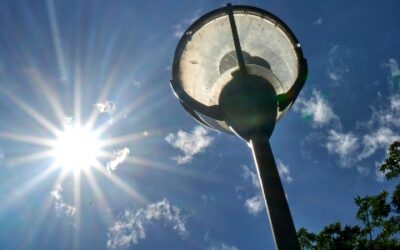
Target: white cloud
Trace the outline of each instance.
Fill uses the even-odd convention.
[[[214,195],[209,195],[203,194],[201,195],[201,199],[203,203],[203,204],[207,204],[209,202],[214,202],[216,199]]]
[[[135,80],[133,81],[132,82],[132,83],[135,87],[140,88],[142,86],[142,82],[138,81],[139,80]]]
[[[64,119],[64,123],[67,125],[71,125],[73,121],[73,117],[67,116],[65,116]]]
[[[180,38],[183,34],[185,29],[184,24],[186,22],[181,22],[183,23],[179,23],[175,25],[174,26],[174,36],[178,38]]]
[[[208,250],[237,250],[239,249],[235,246],[231,246],[225,243],[218,241],[213,241],[209,235],[210,233],[211,232],[207,231],[204,237],[204,239],[206,242],[210,242],[210,247],[206,248]]]
[[[400,96],[398,95],[393,95],[389,97],[389,99],[390,103],[389,108],[385,107],[381,107],[381,108],[377,110],[373,110],[373,114],[372,118],[369,122],[370,125],[374,123],[378,123],[380,127],[381,126],[385,126],[392,125],[398,127],[400,127]]]
[[[381,96],[382,100],[377,107],[372,107],[372,117],[366,122],[360,123],[362,127],[366,127],[368,131],[364,134],[362,142],[363,148],[358,157],[359,161],[371,156],[379,150],[386,149],[393,142],[400,139],[400,133],[396,131],[400,128],[400,95],[393,92],[387,97]],[[388,62],[383,64],[384,67],[390,68],[389,83],[393,88],[394,83],[400,84],[400,71],[398,63],[395,59],[389,59]],[[382,176],[377,173],[377,180],[382,180]]]
[[[362,176],[365,176],[369,174],[370,173],[370,169],[368,167],[364,166],[357,166],[356,168],[358,173]]]
[[[304,118],[311,118],[312,120],[313,127],[321,127],[325,125],[329,125],[333,123],[340,124],[338,116],[334,113],[330,105],[323,97],[319,91],[314,89],[312,92],[312,96],[308,99],[304,98],[299,98],[296,102],[294,106],[294,110],[300,112]]]
[[[322,25],[323,21],[321,17],[320,17],[315,21],[314,21],[313,25],[317,25],[318,26]]]
[[[349,66],[345,61],[350,58],[351,53],[349,49],[343,48],[338,45],[333,45],[328,54],[328,63],[327,72],[328,76],[336,85],[340,85],[343,81],[343,79],[344,75],[350,71],[350,67]]]
[[[227,245],[224,243],[220,243],[218,244],[214,244],[209,248],[207,249],[212,250],[237,250],[239,249],[235,246],[231,246]]]
[[[386,149],[393,142],[400,139],[400,133],[396,131],[400,128],[400,95],[393,92],[387,97],[383,97],[382,102],[376,107],[372,107],[372,114],[371,119],[361,125],[366,127],[368,131],[363,137],[362,143],[363,145],[363,149],[358,158],[361,160],[369,157],[376,153],[379,150]],[[400,85],[400,71],[398,63],[395,59],[389,59],[388,62],[382,65],[390,69],[389,83],[393,88],[395,83]],[[382,180],[382,176],[377,171],[377,180]]]
[[[184,32],[200,15],[201,10],[197,10],[192,16],[191,18],[187,19],[185,19],[179,23],[174,25],[174,36],[178,38],[180,38],[183,34]]]
[[[115,111],[116,107],[116,106],[112,101],[106,100],[107,101],[101,102],[94,104],[94,107],[101,113],[111,113]]]
[[[175,134],[171,133],[165,137],[165,140],[171,145],[176,148],[181,150],[185,154],[182,156],[177,156],[173,158],[178,164],[183,164],[191,162],[194,156],[199,153],[203,152],[205,148],[206,148],[213,142],[214,138],[207,135],[207,130],[200,126],[196,126],[192,131],[192,133],[188,133],[180,130]]]
[[[398,63],[395,59],[392,58],[388,60],[388,62],[383,64],[384,67],[388,67],[390,69],[391,77],[392,78],[394,78],[400,76],[400,69]]]
[[[256,194],[250,198],[246,199],[244,204],[248,212],[253,215],[256,215],[263,210],[265,206],[263,197],[261,192],[259,179],[256,173],[249,168],[248,166],[244,165],[242,165],[242,173],[243,179],[247,181],[250,180],[251,184],[252,184],[252,188]]]
[[[171,205],[168,200],[164,199],[162,201],[148,205],[145,209],[142,208],[135,211],[127,209],[114,221],[112,226],[109,228],[108,232],[107,249],[121,249],[128,248],[132,245],[137,244],[139,240],[146,239],[146,226],[150,225],[154,221],[162,221],[171,226],[181,237],[185,237],[188,233],[185,224],[185,220],[182,216],[178,207]]]
[[[393,132],[390,128],[384,127],[382,127],[370,134],[365,135],[363,138],[363,146],[364,146],[363,150],[359,156],[359,159],[363,159],[370,156],[375,153],[378,149],[384,149],[386,148],[393,142],[400,139],[400,135]]]
[[[356,130],[346,133],[342,132],[342,126],[339,118],[317,90],[313,90],[312,96],[308,99],[300,97],[294,107],[294,109],[302,114],[305,118],[309,118],[313,120],[312,127],[326,127],[330,128],[326,137],[326,142],[323,144],[330,154],[338,155],[342,166],[349,166],[354,165],[359,174],[364,175],[374,172],[368,164],[361,166],[356,164],[369,158],[379,151],[384,150],[394,141],[400,139],[400,132],[398,132],[400,127],[400,95],[396,91],[397,84],[400,90],[400,70],[398,62],[393,59],[389,59],[387,63],[381,64],[390,70],[390,74],[388,79],[390,88],[392,87],[390,95],[386,96],[378,93],[379,101],[378,105],[371,106],[372,115],[370,119],[364,122],[357,122]],[[348,50],[339,51],[339,46],[333,46],[329,53],[334,57],[341,54],[346,58],[352,53]],[[339,80],[338,76],[334,74],[338,72],[331,72],[330,77],[334,80]],[[382,176],[377,173],[377,181],[382,180]]]
[[[282,179],[286,182],[289,183],[293,181],[293,178],[291,176],[289,167],[281,162],[280,160],[277,160],[277,166],[280,177]]]
[[[336,72],[328,71],[328,77],[332,80],[336,82],[340,80],[341,78],[341,76]]]
[[[353,154],[358,148],[358,138],[352,133],[343,133],[339,131],[331,130],[330,129],[327,139],[326,147],[329,153],[333,154],[337,154],[340,157],[342,166],[346,166],[350,163],[354,161],[354,154]]]
[[[250,198],[245,201],[245,207],[246,207],[248,212],[253,215],[257,215],[259,213],[264,209],[265,205],[264,200],[261,194],[259,194]]]
[[[391,109],[396,111],[400,111],[400,96],[392,96],[391,99]]]
[[[114,151],[113,154],[113,158],[109,161],[107,162],[106,167],[109,172],[115,171],[121,163],[123,163],[129,154],[130,152],[129,148],[125,147],[125,148],[118,150]]]
[[[392,126],[400,128],[400,95],[396,94],[393,94],[383,101],[389,101],[384,103],[386,105],[381,105],[377,107],[372,107],[372,116],[370,120],[364,123],[359,123],[363,126],[369,127],[371,129],[374,125],[380,127],[388,127]]]
[[[55,202],[55,210],[58,216],[60,216],[63,214],[70,216],[72,216],[75,214],[76,210],[77,209],[73,206],[69,204],[65,203],[61,193],[63,190],[62,186],[61,185],[57,185],[59,186],[54,190],[51,192],[51,196],[54,198]]]
[[[253,186],[253,187],[258,188],[260,187],[259,179],[256,173],[252,171],[251,171],[249,167],[245,165],[242,165],[243,177],[246,180],[250,179]]]
[[[400,95],[393,95],[391,96],[390,97],[390,108],[386,110],[386,113],[383,113],[382,116],[382,124],[390,124],[396,127],[399,127],[400,129]]]

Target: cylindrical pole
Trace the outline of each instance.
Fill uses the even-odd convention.
[[[271,148],[269,143],[265,137],[263,138],[258,138],[252,139],[250,143],[252,150],[263,194],[268,210],[268,214],[275,242],[276,248],[279,250],[300,250],[300,247],[296,232],[289,208],[282,185]]]

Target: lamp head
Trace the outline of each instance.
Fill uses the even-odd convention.
[[[228,6],[210,12],[201,17],[190,26],[181,38],[176,50],[173,65],[173,78],[171,85],[173,90],[186,110],[198,121],[204,125],[216,130],[228,133],[235,133],[247,141],[252,134],[258,133],[269,137],[274,129],[275,124],[287,111],[293,103],[304,84],[307,67],[300,45],[292,32],[279,18],[264,10],[248,6]],[[241,53],[244,63],[240,69],[237,47],[232,36],[232,16],[237,28],[237,37],[241,47]]]

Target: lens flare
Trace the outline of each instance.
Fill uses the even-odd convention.
[[[95,164],[98,157],[100,153],[100,141],[97,134],[89,129],[85,127],[75,126],[70,126],[65,129],[58,137],[56,141],[55,141],[53,154],[57,165],[61,167],[65,170],[71,170],[75,172],[78,172],[82,170],[86,170]]]

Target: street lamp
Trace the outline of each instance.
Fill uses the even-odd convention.
[[[252,150],[266,204],[268,208],[268,213],[277,249],[300,249],[295,229],[270,146],[269,139],[277,122],[293,104],[305,82],[307,73],[307,64],[298,41],[287,25],[274,15],[264,10],[254,7],[228,4],[227,6],[207,13],[192,24],[183,35],[176,49],[173,64],[173,79],[171,83],[172,89],[182,105],[198,122],[212,129],[236,135],[246,141]]]

